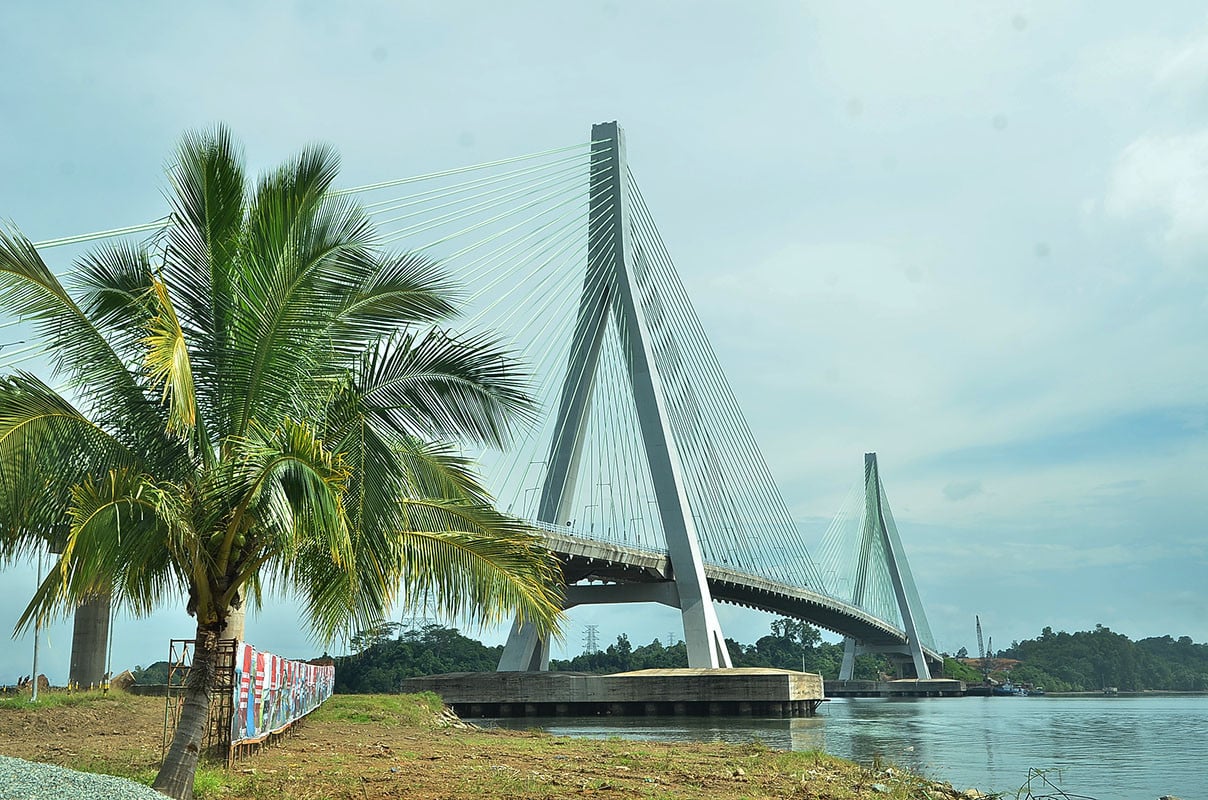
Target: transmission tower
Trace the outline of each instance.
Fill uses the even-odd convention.
[[[599,651],[598,642],[598,625],[592,624],[587,624],[585,628],[584,642],[585,654],[591,654]]]

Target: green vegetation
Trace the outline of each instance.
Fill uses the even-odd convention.
[[[408,630],[398,623],[379,623],[353,637],[353,644],[360,652],[337,659],[336,686],[337,693],[383,693],[397,691],[404,678],[451,672],[494,671],[503,647],[488,647],[459,633],[456,629],[433,625]],[[734,666],[803,669],[821,674],[830,680],[837,677],[842,658],[842,645],[823,642],[817,629],[797,620],[779,619],[771,623],[771,633],[749,646],[727,639]],[[659,640],[634,648],[625,634],[621,634],[614,645],[567,660],[551,659],[551,669],[602,674],[644,669],[687,667],[687,653],[683,641],[666,647]],[[890,671],[890,666],[882,657],[862,656],[857,659],[855,675],[860,679],[873,679]]]
[[[354,637],[352,646],[362,648],[357,654],[337,659],[335,691],[339,693],[378,693],[398,691],[402,680],[412,677],[453,672],[470,672],[493,671],[497,666],[503,646],[489,648],[477,641],[461,635],[457,629],[434,625],[405,630],[398,623],[384,623]]]
[[[27,689],[20,693],[0,697],[0,709],[18,710],[23,709],[37,709],[79,706],[102,701],[116,705],[128,701],[128,695],[117,692],[109,693],[97,690],[76,692],[50,691],[41,691],[37,701],[30,703],[30,693]]]
[[[425,725],[430,723],[444,708],[442,699],[434,693],[425,692],[417,694],[380,695],[374,696],[362,694],[340,698],[339,702],[327,702],[314,711],[307,719],[308,723],[321,723],[327,721],[340,721],[358,724],[374,724],[388,727]]]
[[[1208,645],[1193,643],[1190,638],[1154,637],[1135,642],[1100,625],[1095,630],[1070,634],[1046,628],[1038,639],[1016,643],[996,656],[1022,661],[1009,673],[995,673],[994,678],[1044,687],[1048,691],[1098,691],[1110,685],[1124,691],[1147,690],[1208,691]],[[353,639],[361,652],[338,660],[336,692],[396,692],[404,678],[448,672],[492,671],[497,665],[502,647],[488,647],[450,628],[434,625],[408,631],[396,623],[373,626]],[[750,645],[727,640],[734,667],[769,667],[817,672],[826,679],[836,679],[842,658],[843,645],[824,642],[816,628],[800,621],[782,618],[771,622],[771,632]],[[623,633],[605,649],[563,660],[551,660],[551,669],[602,674],[634,670],[687,667],[686,646],[681,642],[668,646],[658,640],[635,648]],[[973,684],[982,682],[982,670],[946,656],[943,676]],[[892,671],[889,663],[881,657],[861,656],[856,663],[857,679],[875,679]]]
[[[760,638],[753,645],[745,646],[726,639],[734,667],[770,667],[818,673],[825,679],[837,679],[842,662],[844,648],[842,644],[824,642],[818,629],[800,620],[781,618],[771,623],[769,635]],[[864,655],[856,658],[853,677],[858,680],[873,680],[894,672],[888,661],[882,656]]]
[[[1149,638],[1134,642],[1102,625],[1096,625],[1095,630],[1072,633],[1056,632],[1046,626],[1038,638],[1016,643],[996,655],[1024,662],[1010,672],[1011,681],[1044,686],[1047,691],[1097,691],[1107,687],[1115,687],[1123,691],[1157,690],[1180,691],[1208,691],[1208,644],[1195,644],[1187,635],[1174,640],[1171,636]]]
[[[749,645],[726,639],[733,667],[767,667],[815,672],[827,679],[837,678],[843,655],[843,646],[822,641],[820,631],[807,623],[787,618],[780,618],[771,623],[771,633]],[[656,668],[682,668],[688,665],[685,643],[678,642],[668,647],[656,639],[648,645],[633,648],[626,634],[620,634],[616,643],[601,651],[579,655],[569,660],[551,660],[551,669],[602,674],[625,671]],[[857,659],[855,673],[856,679],[874,679],[891,669],[883,658],[875,656],[862,656]]]
[[[173,675],[171,669],[171,664],[166,660],[153,663],[146,667],[136,666],[130,671],[136,683],[143,685],[161,685],[169,683],[170,676],[173,683],[177,685],[183,682],[184,670],[179,670]]]
[[[373,228],[354,200],[330,191],[339,171],[333,150],[317,145],[254,181],[229,130],[221,128],[183,137],[169,172],[171,213],[155,245],[108,244],[81,259],[77,273],[61,283],[30,240],[15,230],[0,230],[0,305],[32,326],[56,372],[51,384],[26,371],[0,378],[0,563],[45,547],[61,554],[19,621],[22,627],[107,593],[138,615],[180,598],[197,621],[197,642],[179,724],[155,787],[173,797],[188,798],[206,725],[217,643],[234,613],[270,584],[295,594],[320,640],[379,618],[393,605],[424,601],[452,615],[489,623],[518,613],[544,631],[553,628],[560,610],[557,562],[525,524],[499,513],[452,439],[499,447],[534,412],[515,358],[490,336],[451,333],[455,286],[424,256],[379,253]]]
[[[945,657],[943,671],[944,677],[964,681],[967,683],[980,683],[984,680],[982,674],[978,669],[968,665],[950,657]]]

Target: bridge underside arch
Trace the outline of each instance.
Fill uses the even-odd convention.
[[[856,642],[857,653],[870,652],[889,656],[895,663],[908,662],[913,666],[906,633],[856,607],[818,593],[706,563],[705,572],[711,596],[716,601],[804,621]],[[611,543],[581,539],[565,534],[546,533],[547,543],[560,559],[567,588],[565,608],[594,604],[657,603],[675,608],[680,607],[669,556],[656,551],[623,547]],[[514,625],[508,642],[523,657],[499,668],[515,670],[548,670],[549,643],[526,635]],[[942,665],[942,656],[926,647],[922,649],[930,665]]]

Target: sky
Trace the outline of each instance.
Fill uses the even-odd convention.
[[[165,214],[163,168],[181,132],[225,121],[239,136],[255,169],[275,164],[309,142],[328,141],[343,155],[342,185],[359,185],[583,142],[592,123],[617,119],[626,130],[630,164],[763,452],[803,533],[819,537],[873,450],[939,648],[976,650],[975,614],[998,647],[1053,629],[1086,630],[1100,623],[1133,638],[1170,634],[1208,642],[1208,368],[1208,15],[1200,2],[1167,2],[1159,14],[1132,3],[586,2],[75,4],[17,0],[0,5],[0,212],[34,241],[149,221]],[[577,654],[588,623],[606,644],[624,631],[635,644],[666,638],[678,624],[674,610],[594,607],[572,611],[554,655]],[[143,620],[118,615],[112,658],[117,669],[166,658],[169,637],[190,637],[192,622],[178,606]],[[34,567],[23,562],[0,571],[0,684],[30,672],[31,635],[6,638],[34,587]],[[250,620],[248,639],[285,656],[320,652],[283,601]],[[66,679],[71,628],[61,621],[44,632],[40,668],[56,682]],[[725,634],[748,643],[767,631],[768,615],[720,606]]]

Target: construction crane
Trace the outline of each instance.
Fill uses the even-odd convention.
[[[979,659],[981,664],[983,675],[983,681],[988,684],[990,672],[990,651],[985,646],[983,640],[983,632],[979,616],[975,615]],[[990,640],[992,647],[992,637]]]

